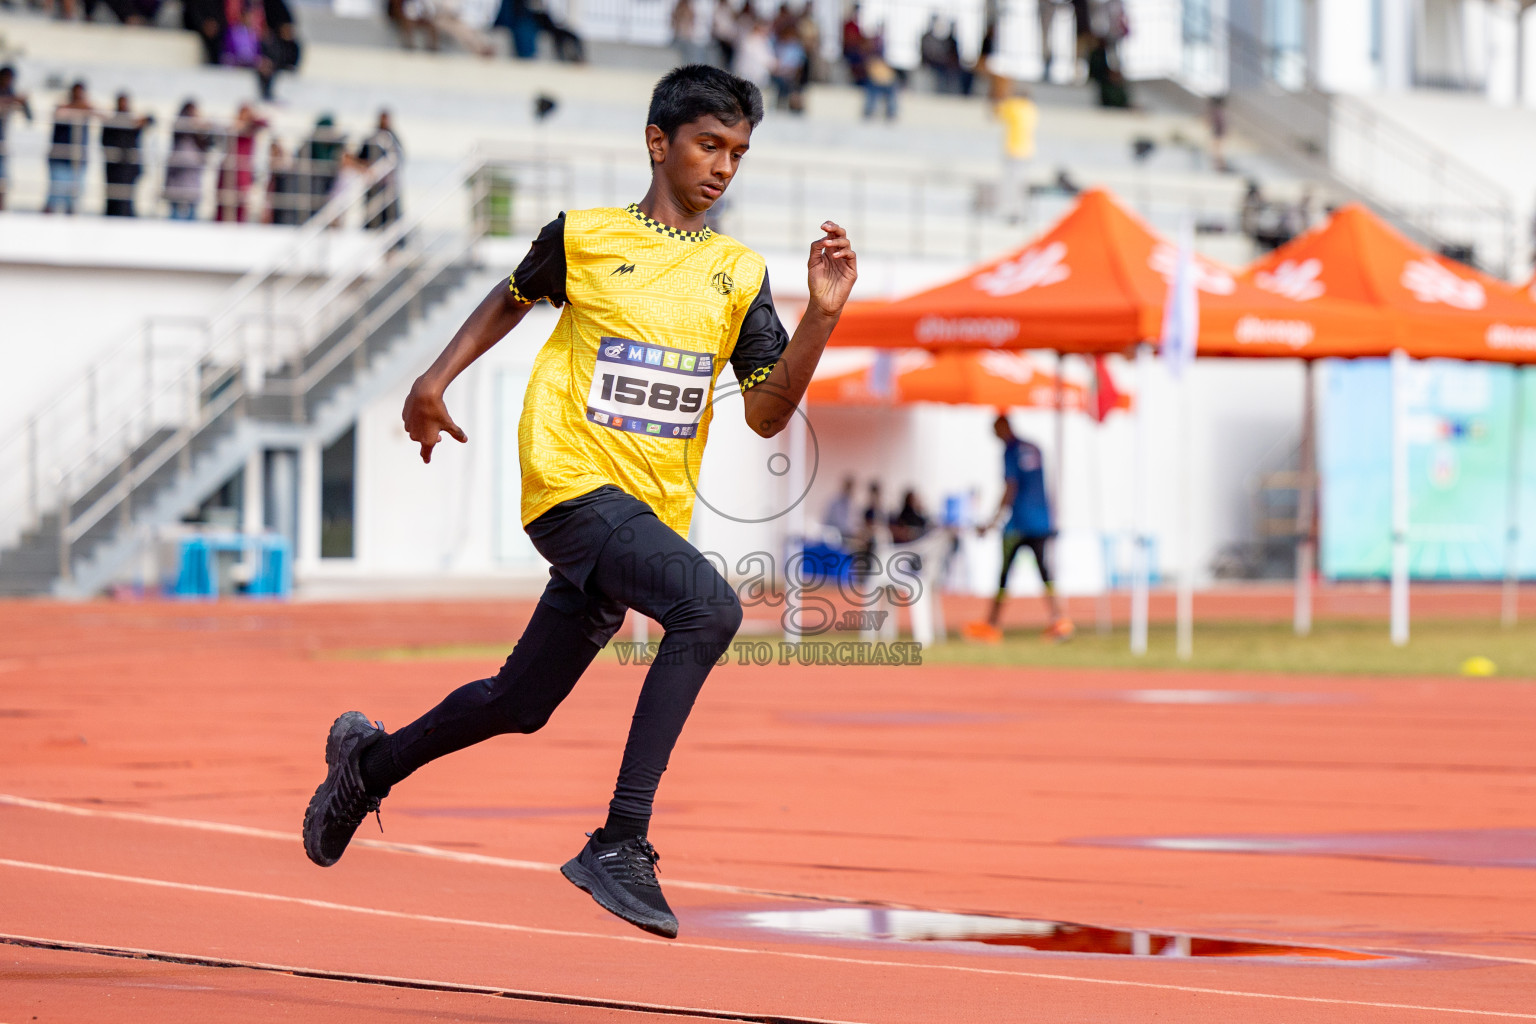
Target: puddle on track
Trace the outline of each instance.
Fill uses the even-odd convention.
[[[917,910],[856,907],[804,908],[738,912],[728,916],[732,924],[756,931],[768,931],[789,937],[911,945],[930,944],[971,944],[1002,952],[1012,949],[1057,953],[1170,957],[1257,958],[1313,962],[1379,962],[1397,958],[1351,950],[1213,938],[1157,932],[1124,930],[1063,922]]]

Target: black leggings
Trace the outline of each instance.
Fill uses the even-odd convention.
[[[518,643],[496,676],[467,684],[450,693],[439,705],[388,738],[396,778],[379,780],[392,784],[434,759],[502,733],[533,733],[543,726],[623,620],[624,608],[632,608],[660,622],[665,632],[638,698],[610,809],[632,819],[649,819],[656,789],[695,700],[712,666],[723,655],[741,622],[742,610],[735,593],[704,556],[650,512],[630,518],[608,535],[582,590],[556,570]]]
[[[1021,549],[1027,548],[1033,553],[1041,579],[1047,590],[1051,588],[1051,575],[1046,555],[1047,536],[1026,536],[1019,534],[1005,533],[1003,539],[1003,557],[999,585],[999,594],[1005,593],[1008,585],[1008,579],[1014,561]]]

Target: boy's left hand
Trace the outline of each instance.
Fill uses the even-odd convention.
[[[812,244],[808,264],[809,305],[824,315],[835,317],[841,313],[857,277],[857,258],[845,231],[834,222],[826,221],[820,226],[826,235]]]

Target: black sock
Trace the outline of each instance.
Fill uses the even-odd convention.
[[[390,736],[385,735],[376,739],[361,752],[359,768],[365,790],[372,796],[381,797],[387,794],[392,786],[404,778],[404,774],[399,771],[391,752]]]
[[[605,825],[596,832],[593,837],[598,843],[608,843],[619,842],[627,839],[645,837],[648,831],[648,819],[624,816],[610,810]]]

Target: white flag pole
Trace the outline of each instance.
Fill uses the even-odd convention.
[[[1193,653],[1193,582],[1195,567],[1195,542],[1193,521],[1192,412],[1193,391],[1190,374],[1186,372],[1182,377],[1179,388],[1181,465],[1180,473],[1181,557],[1177,595],[1177,657],[1181,660],[1191,660]]]
[[[1191,368],[1197,352],[1199,325],[1198,295],[1192,225],[1187,216],[1181,226],[1177,266],[1165,304],[1162,331],[1163,355],[1178,385],[1180,469],[1179,507],[1180,525],[1180,567],[1178,575],[1176,610],[1177,657],[1188,661],[1193,655],[1193,582],[1196,564],[1193,498],[1193,395]]]
[[[1141,344],[1136,351],[1137,391],[1134,434],[1133,460],[1134,545],[1130,637],[1130,648],[1133,655],[1141,656],[1147,653],[1150,552],[1148,495],[1148,466],[1147,411],[1152,362],[1151,345]]]
[[[1409,358],[1405,350],[1398,348],[1391,353],[1391,484],[1392,563],[1391,567],[1390,632],[1392,644],[1405,647],[1409,639],[1409,556],[1408,547],[1409,511],[1407,413]]]
[[[786,502],[796,502],[784,518],[785,536],[783,545],[786,566],[802,557],[806,533],[806,504],[800,500],[807,487],[807,437],[804,399],[801,405],[791,416],[786,433],[788,462],[785,472]],[[802,640],[800,617],[804,611],[794,594],[796,588],[786,585],[786,597],[784,613],[784,639],[786,643],[797,644]]]
[[[1313,359],[1304,360],[1304,399],[1298,487],[1296,565],[1293,625],[1295,636],[1308,636],[1312,630],[1312,583],[1316,562],[1316,493],[1315,364]]]
[[[1524,430],[1525,368],[1517,365],[1513,370],[1513,390],[1511,412],[1511,437],[1509,461],[1505,571],[1502,592],[1501,622],[1506,629],[1515,626],[1518,620],[1520,526],[1520,502],[1522,482],[1522,435]]]

